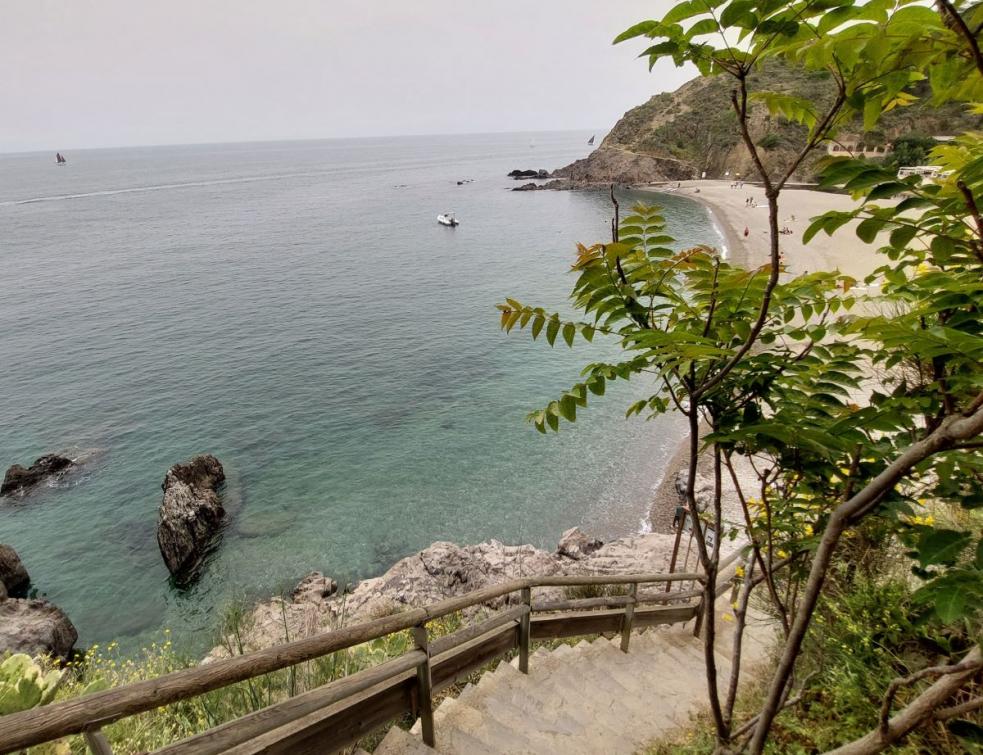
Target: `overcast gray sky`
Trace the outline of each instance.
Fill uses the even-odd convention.
[[[392,0],[0,0],[0,151],[205,142],[467,132],[607,128],[626,110],[657,92],[675,88],[693,74],[665,65],[650,74],[638,56],[642,43],[610,44],[612,37],[634,22],[663,14],[672,0],[496,0],[492,1]]]

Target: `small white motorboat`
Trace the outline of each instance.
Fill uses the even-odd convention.
[[[437,215],[437,222],[443,225],[453,227],[459,225],[459,221],[455,217],[453,212],[446,212],[445,213]]]

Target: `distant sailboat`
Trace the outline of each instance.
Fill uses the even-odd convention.
[[[59,153],[56,153],[56,163],[60,165],[67,163],[67,161],[65,157]]]
[[[594,144],[595,139],[595,135],[592,135],[588,141],[587,144],[591,146]]]

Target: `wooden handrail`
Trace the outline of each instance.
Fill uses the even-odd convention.
[[[477,590],[423,607],[240,655],[173,672],[162,676],[58,703],[0,717],[0,752],[6,753],[106,725],[120,719],[253,678],[417,626],[464,609],[481,605],[514,592],[532,587],[704,581],[703,575],[687,573],[650,573],[630,575],[590,575],[533,577],[517,579]]]

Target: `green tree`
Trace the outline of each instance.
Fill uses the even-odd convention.
[[[895,168],[906,166],[913,166],[926,165],[933,148],[939,143],[931,137],[912,135],[899,138],[893,142],[892,151],[885,161],[885,165]]]
[[[983,61],[976,33],[983,25],[983,7],[942,0],[935,10],[910,2],[685,0],[657,21],[642,21],[615,42],[644,37],[654,41],[642,54],[652,65],[664,58],[695,65],[703,76],[729,76],[739,135],[765,189],[769,215],[769,263],[754,271],[735,268],[706,247],[675,251],[658,210],[639,206],[617,226],[611,243],[578,247],[574,301],[584,317],[576,322],[511,299],[499,306],[504,329],[527,328],[550,343],[600,336],[617,339],[625,353],[621,362],[588,364],[579,383],[529,418],[542,433],[570,421],[614,379],[647,378],[658,386],[627,409],[629,415],[681,411],[690,422],[688,506],[693,517],[722,531],[721,486],[725,474],[738,486],[749,556],[736,612],[738,637],[732,675],[722,689],[717,683],[713,603],[703,605],[708,694],[719,746],[762,752],[774,719],[793,696],[795,665],[832,566],[851,555],[839,545],[875,520],[885,534],[881,547],[910,546],[921,599],[943,620],[976,634],[983,597],[983,545],[977,528],[943,529],[918,514],[918,499],[971,510],[982,505],[983,363],[983,220],[976,203],[983,190],[983,138],[972,132],[934,150],[932,160],[951,172],[945,181],[923,185],[863,160],[832,159],[823,172],[823,184],[851,192],[859,200],[855,211],[829,213],[815,220],[805,240],[856,221],[856,234],[867,243],[880,242],[884,264],[869,281],[878,293],[856,294],[855,281],[835,273],[784,275],[779,252],[779,205],[783,188],[802,161],[840,129],[861,122],[865,131],[874,129],[883,113],[916,102],[915,86],[935,103],[983,101]],[[740,641],[749,593],[762,583],[784,632],[781,656],[761,710],[748,722],[734,722],[734,704],[740,671]],[[893,694],[887,690],[882,725],[843,752],[876,752],[940,715],[939,706],[981,668],[979,647],[937,672],[943,678],[891,718]],[[808,127],[806,145],[786,166],[767,171],[749,131],[749,101],[765,102],[773,117]],[[750,73],[771,57],[829,75],[831,105],[824,109],[790,94],[750,90]],[[715,493],[711,510],[703,516],[693,495],[696,461],[702,449],[713,458]],[[711,548],[695,538],[708,592],[717,589],[721,538]],[[733,469],[739,456],[755,461],[757,490],[743,490]],[[779,578],[800,585],[790,592],[778,589]]]

